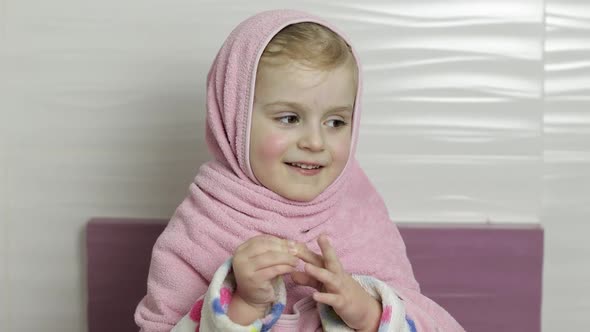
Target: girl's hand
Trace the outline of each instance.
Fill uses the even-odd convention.
[[[334,249],[325,235],[320,235],[317,240],[323,256],[314,253],[301,243],[297,248],[297,256],[306,262],[305,267],[305,272],[294,272],[290,274],[295,283],[313,287],[320,290],[312,295],[315,301],[331,306],[341,319],[351,328],[358,330],[377,330],[381,313],[381,304],[369,295],[343,268]]]
[[[285,274],[293,272],[298,263],[299,259],[294,255],[294,251],[287,240],[268,235],[259,235],[249,239],[237,248],[234,254],[232,265],[234,275],[236,279],[237,288],[235,294],[244,302],[254,308],[263,310],[276,300],[276,296],[273,285],[273,279]]]

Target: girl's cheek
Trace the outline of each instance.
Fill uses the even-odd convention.
[[[269,134],[262,139],[257,149],[257,154],[263,161],[267,162],[281,157],[285,153],[288,146],[288,140],[285,135],[275,134]]]
[[[348,158],[350,151],[351,139],[347,137],[345,139],[341,138],[339,139],[333,144],[334,148],[334,158],[336,162],[341,162],[345,163],[348,159]]]

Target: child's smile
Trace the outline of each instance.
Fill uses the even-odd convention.
[[[318,164],[313,162],[298,162],[292,163],[286,162],[286,163],[296,175],[309,176],[315,176],[319,174],[322,170],[324,166]]]
[[[309,201],[315,198],[337,178],[345,166],[349,155],[351,140],[352,116],[357,88],[354,63],[351,57],[347,62],[331,70],[322,70],[310,69],[293,62],[281,65],[269,65],[261,63],[256,80],[255,95],[252,113],[250,143],[250,165],[255,176],[265,187],[286,198],[298,201]]]
[[[286,163],[293,168],[293,170],[303,175],[308,176],[312,176],[318,174],[323,166],[317,165],[312,164],[314,163]]]

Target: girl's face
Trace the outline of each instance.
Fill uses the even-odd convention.
[[[310,69],[294,62],[281,65],[268,65],[260,64],[256,80],[250,139],[250,163],[253,173],[262,185],[285,198],[297,201],[309,201],[315,198],[337,178],[345,166],[348,159],[351,141],[353,112],[357,87],[354,60],[350,56],[347,62],[329,71]]]

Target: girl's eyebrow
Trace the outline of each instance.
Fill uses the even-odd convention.
[[[307,107],[306,106],[296,102],[281,101],[278,101],[274,102],[268,103],[264,105],[264,108],[267,109],[274,106],[285,106],[296,109],[300,109],[303,110],[308,111]],[[343,105],[341,106],[334,106],[329,108],[327,112],[340,111],[351,113],[352,113],[353,109],[352,105]]]

